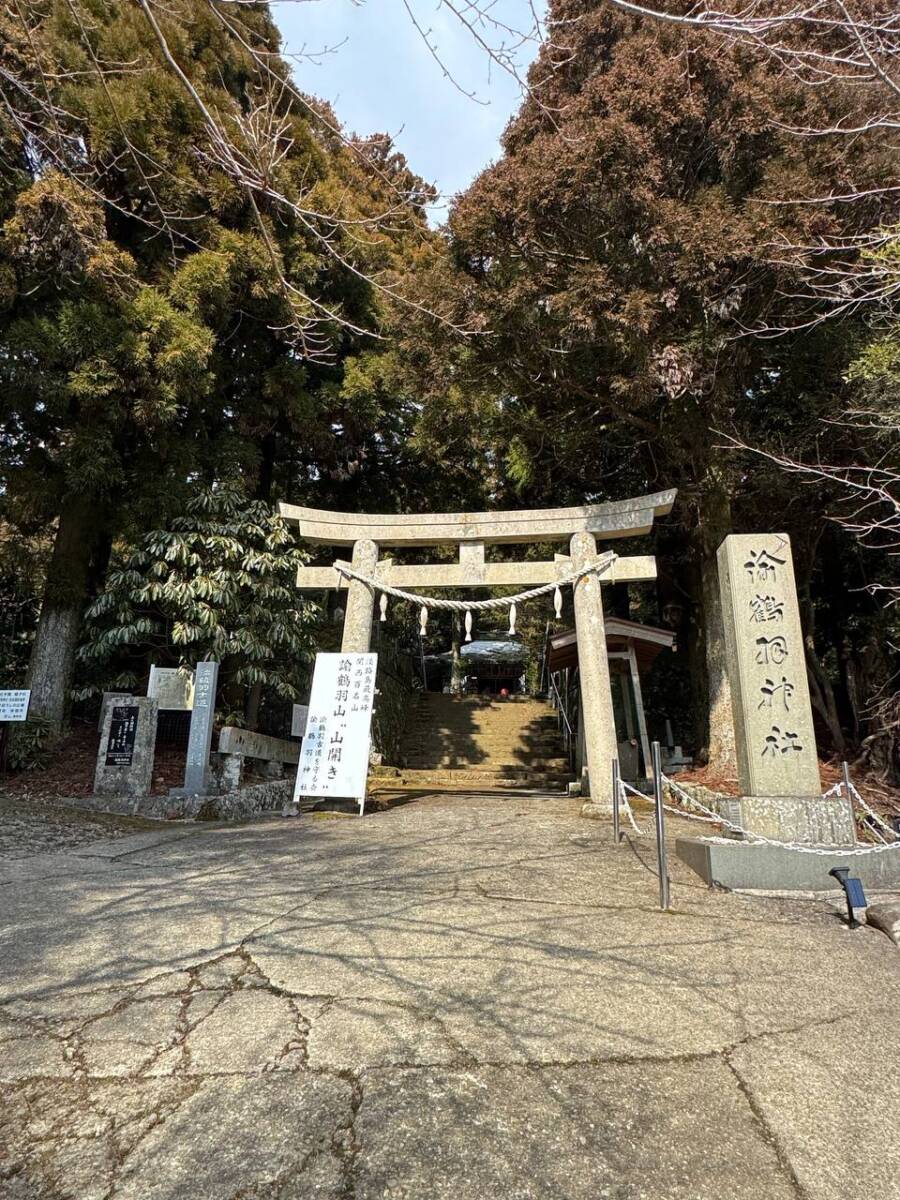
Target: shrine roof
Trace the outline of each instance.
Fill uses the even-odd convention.
[[[676,636],[673,631],[643,624],[614,616],[607,616],[604,623],[608,653],[627,649],[629,641],[633,643],[637,660],[641,669],[647,669],[662,649],[675,649]],[[553,635],[548,639],[547,660],[550,670],[554,671],[577,665],[578,659],[577,640],[575,630],[567,630]]]
[[[459,657],[469,660],[482,660],[509,663],[522,663],[528,658],[528,649],[522,643],[509,640],[491,640],[483,639],[461,644]],[[432,659],[446,661],[452,660],[452,650],[437,655],[425,656]]]

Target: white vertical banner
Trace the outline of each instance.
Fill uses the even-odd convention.
[[[302,796],[353,798],[359,801],[362,814],[369,763],[370,734],[377,664],[377,653],[319,653],[316,657],[306,732],[301,749],[294,792],[295,800]]]

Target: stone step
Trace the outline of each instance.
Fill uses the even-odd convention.
[[[489,770],[495,773],[530,771],[566,772],[569,768],[568,761],[564,757],[530,759],[526,762],[509,760],[509,758],[479,758],[476,763],[468,755],[447,755],[431,757],[426,755],[407,755],[404,766],[408,769],[443,769],[447,768]]]
[[[474,734],[454,735],[431,732],[421,737],[404,737],[404,744],[412,750],[418,748],[430,750],[445,748],[458,748],[476,746],[489,750],[501,750],[513,748],[526,752],[537,754],[549,751],[558,751],[563,743],[561,738],[524,739],[513,737],[488,736]]]
[[[505,702],[470,704],[458,701],[450,704],[437,704],[425,701],[414,701],[410,707],[410,711],[417,711],[448,714],[465,714],[471,716],[482,714],[515,714],[519,719],[526,720],[530,717],[545,715],[556,711],[544,703],[530,704],[520,704]]]
[[[553,790],[565,791],[572,778],[571,774],[556,772],[524,772],[505,775],[474,769],[419,770],[403,768],[382,768],[372,773],[374,778],[380,785],[416,787],[443,786],[480,789],[487,788],[549,788]]]
[[[468,727],[452,728],[430,725],[412,727],[404,730],[404,738],[411,740],[451,738],[461,739],[476,738],[487,740],[529,743],[542,741],[551,742],[558,739],[561,735],[556,729],[534,730],[523,730],[516,728],[506,730],[493,727],[484,728]]]
[[[391,780],[379,779],[372,784],[374,790],[395,790],[472,792],[481,793],[525,791],[536,791],[563,794],[567,791],[569,779],[560,781],[526,777],[492,777],[488,779],[461,773],[452,780],[444,779],[431,772],[418,775],[406,774]]]
[[[489,749],[483,746],[468,744],[457,745],[445,744],[439,746],[425,747],[414,745],[405,747],[400,761],[409,764],[420,760],[430,764],[452,759],[475,766],[485,762],[501,764],[508,763],[543,769],[547,764],[563,766],[569,762],[561,746],[547,748],[541,752],[519,746],[508,746]]]
[[[490,727],[485,729],[471,728],[452,728],[432,726],[407,728],[404,732],[404,737],[408,740],[438,740],[476,738],[486,741],[534,743],[541,742],[551,743],[560,740],[561,735],[555,728],[537,731],[524,731],[519,729],[499,730]]]
[[[533,726],[522,727],[516,724],[508,726],[488,723],[483,725],[459,724],[445,724],[437,722],[407,725],[404,730],[405,736],[440,734],[444,735],[455,734],[461,736],[472,734],[483,736],[502,736],[528,739],[559,736],[558,727],[554,724],[537,727]]]
[[[418,729],[424,730],[433,729],[449,729],[466,730],[479,729],[483,731],[501,730],[505,732],[514,732],[551,733],[557,730],[558,726],[556,721],[521,723],[513,721],[476,721],[472,722],[431,720],[424,719],[407,722],[406,726],[407,730]]]
[[[546,706],[531,708],[513,705],[476,706],[438,706],[427,704],[415,704],[407,710],[412,714],[429,714],[436,717],[474,719],[505,717],[523,722],[555,715],[554,711]]]
[[[421,694],[404,730],[400,760],[406,764],[396,778],[409,779],[409,786],[496,787],[553,787],[563,791],[571,776],[555,712],[544,702],[525,697],[501,701],[484,697],[456,697],[435,693]]]
[[[502,700],[495,695],[481,694],[452,695],[448,693],[431,691],[425,692],[419,691],[416,696],[416,702],[435,706],[458,707],[498,707],[547,708],[547,701],[529,696],[514,694]]]

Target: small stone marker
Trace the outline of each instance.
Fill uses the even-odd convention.
[[[754,535],[729,535],[717,551],[726,640],[728,675],[731,683],[740,787],[745,794],[763,796],[808,796],[822,793],[806,671],[805,656],[789,539],[785,534]]]
[[[183,792],[188,795],[204,794],[208,784],[209,760],[214,721],[216,692],[219,664],[211,661],[204,661],[197,664],[195,672],[194,694]]]
[[[294,704],[292,707],[292,715],[291,736],[303,738],[305,735],[308,721],[309,711],[309,705]]]
[[[26,720],[31,694],[30,689],[19,689],[15,690],[0,690],[0,722],[22,722]]]
[[[319,653],[316,658],[307,731],[301,747],[294,796],[295,802],[302,796],[312,796],[357,799],[362,813],[369,765],[370,730],[374,702],[377,653]]]
[[[94,792],[101,795],[122,795],[138,797],[149,794],[152,778],[158,710],[156,699],[144,697],[115,697],[113,702],[106,706],[95,773]]]
[[[177,668],[166,668],[153,665],[150,670],[147,695],[157,700],[160,711],[189,711],[193,708],[194,676]]]

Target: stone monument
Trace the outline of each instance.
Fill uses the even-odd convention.
[[[807,678],[804,647],[789,539],[784,533],[728,536],[717,551],[729,679],[731,690],[740,788],[744,796],[724,814],[750,831],[781,840],[846,845],[855,842],[853,815],[848,797],[822,798],[816,744]]]
[[[140,797],[149,794],[151,787],[158,713],[157,701],[151,698],[115,695],[105,705],[94,782],[94,794]]]
[[[184,783],[183,789],[177,789],[178,794],[191,795],[205,794],[208,786],[210,752],[215,712],[215,703],[219,664],[211,660],[197,663],[194,678],[194,691]]]
[[[147,695],[157,700],[160,711],[191,711],[193,704],[194,679],[192,674],[177,668],[163,668],[152,664],[148,684]]]

